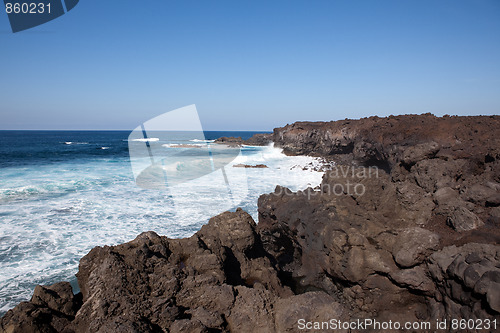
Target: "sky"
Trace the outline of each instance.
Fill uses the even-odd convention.
[[[7,15],[0,12],[0,129],[133,129],[150,118],[187,105],[196,104],[204,130],[258,130],[265,131],[297,121],[324,121],[363,117],[426,113],[460,115],[500,114],[500,0],[462,1],[409,0],[405,1],[280,1],[234,0],[228,1],[150,0],[134,1],[112,0],[82,0],[72,11],[44,25],[15,34],[11,32]]]

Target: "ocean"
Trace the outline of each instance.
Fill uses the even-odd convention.
[[[36,284],[48,285],[59,281],[69,281],[77,292],[78,288],[75,276],[80,258],[95,246],[114,245],[132,240],[142,232],[152,230],[159,234],[174,238],[191,236],[216,213],[241,207],[257,221],[257,199],[262,194],[272,192],[277,184],[296,190],[317,186],[321,182],[322,173],[314,170],[321,162],[315,158],[302,156],[288,157],[272,145],[264,147],[243,146],[234,160],[232,158],[223,169],[224,178],[231,179],[233,172],[244,172],[244,178],[236,178],[229,191],[235,200],[226,200],[224,194],[227,189],[213,189],[209,192],[193,190],[190,182],[183,183],[183,194],[161,189],[146,189],[136,184],[129,154],[129,131],[0,131],[0,316],[21,301],[29,300]],[[167,151],[176,153],[175,170],[198,163],[192,156],[197,154],[196,145],[203,146],[222,136],[240,136],[245,140],[258,132],[230,132],[212,131],[205,133],[205,141],[187,136],[156,142]],[[264,164],[268,168],[234,168],[238,164]],[[213,186],[213,180],[206,178],[206,186]]]

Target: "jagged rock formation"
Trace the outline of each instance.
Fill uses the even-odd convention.
[[[352,306],[351,311],[365,317],[419,319],[468,318],[499,318],[497,284],[500,277],[500,222],[498,218],[500,189],[500,117],[450,117],[438,118],[431,115],[363,119],[325,123],[298,123],[275,129],[274,142],[292,154],[318,154],[329,157],[338,163],[325,174],[320,188],[297,193],[278,187],[274,194],[264,195],[259,199],[259,228],[266,248],[278,261],[280,269],[284,271],[304,290],[320,289],[336,295]]]
[[[399,201],[405,204],[406,209],[414,211],[420,225],[431,219],[444,221],[455,230],[461,232],[482,228],[471,235],[461,235],[462,239],[476,236],[479,241],[485,237],[491,242],[500,240],[498,231],[500,203],[500,116],[454,117],[436,117],[430,114],[421,115],[393,116],[386,118],[371,117],[358,120],[349,120],[333,122],[297,123],[273,130],[273,139],[276,146],[281,147],[289,154],[307,154],[325,156],[335,160],[339,168],[353,166],[377,167],[389,175],[391,183],[395,186]],[[418,211],[428,207],[424,216]],[[433,214],[429,216],[429,206]]]
[[[300,312],[301,316],[309,320],[327,315],[337,318],[345,318],[344,308],[331,296],[323,292],[312,292],[296,296],[281,279],[274,260],[264,249],[254,221],[247,213],[239,209],[233,213],[227,212],[215,217],[196,234],[186,239],[169,239],[150,232],[143,233],[129,243],[111,247],[96,247],[89,254],[82,258],[77,276],[81,290],[80,294],[74,296],[68,283],[61,283],[48,287],[37,287],[31,301],[22,303],[2,317],[1,328],[3,332],[203,332],[221,331],[242,332],[285,332],[294,327],[294,322],[289,321],[291,313]]]
[[[272,141],[272,135],[270,134],[263,133],[259,133],[254,135],[250,138],[244,141],[244,144],[247,145],[260,146],[264,146],[270,144]]]
[[[168,239],[151,232],[143,233],[132,242],[112,247],[97,247],[81,260],[77,278],[82,292],[74,296],[67,282],[37,288],[30,302],[23,302],[6,314],[0,322],[1,332],[297,332],[299,319],[311,322],[365,318],[403,322],[461,319],[500,319],[500,117],[438,117],[423,115],[363,119],[324,123],[298,123],[275,129],[272,140],[291,154],[315,154],[336,162],[327,170],[320,187],[294,193],[278,186],[274,193],[263,195],[259,200],[259,225],[241,210],[216,216],[196,234],[186,239]]]

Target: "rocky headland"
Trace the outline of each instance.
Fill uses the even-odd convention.
[[[302,122],[275,129],[270,139],[288,154],[304,154],[320,156],[331,162],[320,186],[296,192],[277,186],[275,192],[260,196],[258,225],[245,211],[227,212],[214,217],[193,236],[185,239],[170,239],[149,231],[122,245],[97,247],[81,259],[77,277],[81,292],[75,295],[67,282],[36,287],[32,299],[8,311],[0,322],[0,332],[299,332],[299,320],[311,323],[335,320],[348,321],[368,318],[381,321],[410,322],[462,319],[500,320],[500,116],[462,117],[438,117],[426,114],[329,122]],[[256,138],[254,144],[267,142],[269,137]],[[417,332],[435,332],[433,328]]]

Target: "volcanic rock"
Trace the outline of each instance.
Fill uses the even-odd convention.
[[[37,287],[30,302],[23,302],[7,312],[0,322],[1,332],[297,332],[299,319],[320,323],[331,319],[348,320],[367,318],[405,322],[463,319],[487,319],[500,321],[500,116],[438,117],[427,114],[314,123],[301,122],[274,129],[273,142],[288,154],[308,154],[322,157],[329,163],[320,186],[295,192],[278,185],[273,193],[261,195],[258,202],[259,225],[242,209],[217,215],[191,237],[184,239],[170,239],[147,231],[130,242],[115,246],[96,247],[81,259],[77,277],[81,293],[74,296],[68,283]],[[242,145],[242,139],[220,138],[219,142]],[[256,141],[266,141],[268,136],[262,135]]]

